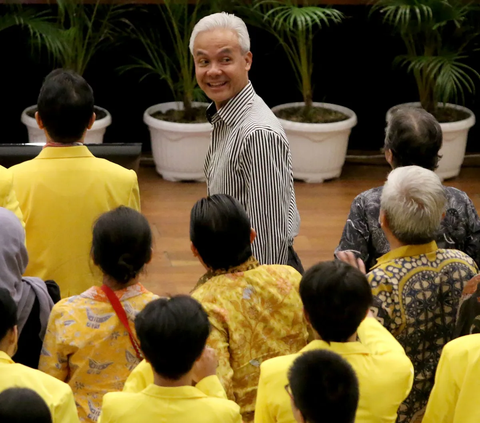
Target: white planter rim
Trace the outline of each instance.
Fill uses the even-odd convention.
[[[455,109],[461,110],[471,115],[466,119],[454,122],[445,122],[440,124],[442,131],[447,132],[452,132],[472,128],[470,127],[474,126],[476,121],[474,113],[469,109],[463,106],[458,105],[450,103],[446,103],[445,106]],[[393,110],[398,107],[401,106],[419,107],[421,106],[420,102],[409,102],[396,105],[392,107],[387,111],[386,120],[388,120]],[[443,107],[443,102],[440,106]]]
[[[314,102],[313,107],[321,107],[341,112],[348,116],[349,118],[343,121],[328,123],[306,123],[296,122],[278,118],[284,128],[290,130],[295,130],[303,132],[327,132],[349,130],[357,124],[357,117],[354,111],[346,107],[334,104],[319,102]],[[295,102],[293,103],[289,103],[278,105],[272,108],[273,112],[292,107],[302,107],[306,104],[303,102]]]
[[[106,114],[105,118],[95,120],[95,121],[90,131],[99,130],[105,128],[111,124],[112,120],[111,114],[105,109],[101,107],[95,105],[95,108],[99,109],[105,112]],[[37,104],[32,106],[28,107],[22,112],[21,118],[21,122],[25,124],[26,126],[34,128],[39,129],[35,119],[26,114],[28,112],[36,108],[37,108]]]
[[[201,123],[183,123],[171,122],[158,119],[151,116],[154,112],[160,111],[164,112],[171,109],[183,110],[183,102],[171,102],[161,103],[151,106],[144,112],[143,121],[149,126],[157,129],[173,131],[192,132],[208,132],[212,130],[212,126],[209,122]],[[208,106],[209,103],[199,102],[192,102],[193,107],[204,106]]]

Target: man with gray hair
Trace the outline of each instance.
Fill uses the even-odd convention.
[[[459,250],[439,249],[434,239],[447,205],[447,196],[440,180],[434,172],[418,166],[404,166],[391,171],[381,193],[380,225],[392,250],[380,258],[367,276],[374,296],[372,311],[377,318],[399,341],[414,365],[415,379],[411,394],[399,408],[399,422],[413,423],[421,421],[434,380],[435,372],[443,346],[453,338],[459,304],[464,286],[479,271],[473,259]],[[361,262],[352,253],[338,253],[339,258],[362,268]]]
[[[206,156],[205,167],[208,195],[227,194],[237,199],[246,210],[257,235],[252,247],[254,256],[262,264],[289,264],[302,273],[303,267],[293,248],[294,237],[298,234],[300,221],[295,198],[291,157],[289,144],[282,126],[266,104],[255,92],[247,76],[252,63],[249,34],[244,22],[233,14],[217,13],[202,18],[194,27],[190,41],[190,50],[194,58],[197,81],[204,92],[213,102],[207,110],[207,116],[213,127],[211,143]]]
[[[431,114],[420,108],[414,107],[400,106],[389,116],[384,146],[386,159],[393,169],[403,166],[416,165],[431,170],[435,170],[440,158],[438,154],[442,144],[442,130],[439,124]],[[347,219],[340,242],[336,250],[336,254],[341,251],[350,251],[365,262],[367,269],[371,269],[376,263],[378,258],[387,253],[391,248],[379,224],[380,202],[383,187],[377,187],[359,194],[352,203],[350,213]],[[444,218],[435,233],[435,239],[439,248],[458,249],[471,256],[480,265],[480,221],[473,203],[466,193],[453,187],[443,187],[447,201]]]

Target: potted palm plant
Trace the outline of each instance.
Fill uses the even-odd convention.
[[[134,58],[132,63],[121,67],[121,71],[140,70],[143,74],[142,79],[150,75],[165,81],[175,101],[157,104],[148,108],[144,114],[144,121],[149,127],[151,138],[152,151],[157,171],[164,179],[172,181],[187,180],[201,181],[205,179],[203,170],[204,160],[210,140],[211,127],[206,118],[205,111],[208,104],[199,100],[205,99],[197,84],[194,73],[194,62],[189,50],[189,38],[194,26],[199,18],[200,11],[203,4],[201,0],[192,5],[186,0],[165,0],[162,5],[158,5],[159,22],[148,28],[137,28],[131,23],[126,35],[136,40],[142,48],[143,53]],[[157,28],[165,28],[169,36],[163,38]]]
[[[475,89],[474,78],[480,77],[479,73],[468,64],[471,43],[478,33],[478,29],[472,24],[474,11],[478,7],[462,0],[379,0],[372,9],[373,13],[377,12],[383,15],[383,21],[390,26],[403,40],[407,54],[396,57],[394,64],[402,66],[415,77],[420,102],[406,104],[417,107],[422,107],[435,116],[440,123],[443,133],[443,145],[440,152],[442,156],[437,173],[443,179],[457,176],[460,172],[464,157],[469,129],[475,124],[475,117],[472,111],[462,106],[451,103],[464,102],[466,92],[473,93]],[[395,107],[387,113],[387,118]]]
[[[268,0],[266,1],[256,1],[254,7],[244,14],[249,22],[267,30],[275,37],[283,48],[293,69],[299,89],[303,97],[303,102],[291,103],[279,105],[272,109],[279,118],[285,130],[291,148],[294,177],[309,182],[319,182],[340,176],[345,159],[351,128],[356,125],[357,119],[355,113],[349,109],[338,105],[314,102],[312,81],[313,65],[313,45],[315,33],[324,26],[340,23],[344,15],[338,10],[311,5],[307,1],[293,0],[276,1]]]
[[[73,70],[82,76],[95,53],[113,41],[116,24],[123,14],[123,7],[116,5],[100,4],[100,0],[93,4],[86,4],[73,0],[56,0],[58,12],[50,17],[49,25],[45,26],[40,43],[47,50],[55,65],[66,69]],[[85,143],[102,143],[105,130],[111,123],[111,114],[105,109],[95,106],[96,120],[93,126],[86,134]],[[24,110],[21,120],[27,126],[30,142],[46,143],[46,139],[43,130],[39,129],[34,117],[37,108],[36,104]]]

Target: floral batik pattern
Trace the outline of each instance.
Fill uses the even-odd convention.
[[[301,275],[290,266],[278,265],[261,265],[252,257],[242,265],[234,268],[207,273],[199,282],[192,294],[204,307],[208,313],[212,326],[212,331],[207,344],[216,350],[219,363],[217,373],[226,390],[228,397],[240,405],[244,422],[253,422],[256,396],[261,364],[265,360],[282,355],[296,353],[307,345],[307,325],[303,315],[303,308],[298,291]]]
[[[379,222],[380,208],[380,203],[383,187],[378,187],[359,194],[352,203],[350,212],[345,225],[340,242],[336,251],[352,251],[365,262],[367,269],[371,269],[376,263],[378,258],[387,253],[391,249]],[[444,187],[447,198],[447,208],[439,230],[436,235],[436,241],[439,248],[448,249],[456,249],[464,252],[475,260],[480,265],[480,220],[472,202],[466,193],[452,187]]]
[[[50,318],[40,360],[39,369],[69,384],[72,389],[81,422],[96,422],[100,414],[103,395],[113,391],[121,391],[128,376],[139,362],[130,340],[128,333],[118,318],[103,291],[98,287],[93,287],[83,293],[63,300],[54,306]],[[151,301],[157,297],[138,283],[119,291],[115,291],[125,310],[134,334],[134,317]]]
[[[459,305],[463,290],[467,283],[478,271],[476,264],[470,257],[460,251],[439,249],[434,242],[421,246],[400,247],[406,252],[404,256],[399,257],[396,250],[379,259],[379,263],[368,275],[374,297],[372,310],[378,319],[396,338],[405,349],[414,366],[415,378],[412,390],[409,396],[400,407],[398,422],[412,423],[421,421],[434,381],[435,371],[444,345],[453,339]],[[408,256],[408,249],[419,252],[423,247],[424,253]]]

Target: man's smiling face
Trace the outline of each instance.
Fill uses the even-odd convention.
[[[193,51],[194,57],[196,76],[198,83],[201,88],[210,99],[216,103],[217,110],[226,104],[226,102],[239,93],[248,83],[248,72],[251,66],[252,60],[252,56],[251,52],[242,52],[237,35],[234,31],[227,29],[221,28],[200,32],[195,39]]]

